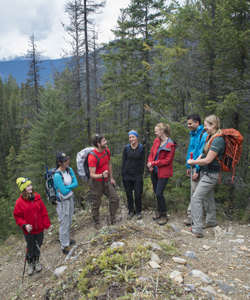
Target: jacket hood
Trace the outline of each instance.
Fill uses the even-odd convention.
[[[169,136],[166,146],[167,147],[171,146],[172,147],[176,147],[177,146],[177,142],[176,144]],[[161,140],[159,139],[161,138],[157,138],[155,139],[157,143],[157,146],[160,145]]]
[[[192,135],[195,135],[200,133],[204,130],[204,126],[203,125],[199,125],[199,126],[196,131],[192,131],[188,134]]]

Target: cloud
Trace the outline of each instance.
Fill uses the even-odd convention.
[[[59,58],[62,53],[62,48],[70,51],[70,46],[65,40],[70,41],[70,37],[66,33],[61,25],[61,21],[66,24],[69,24],[68,14],[64,12],[66,1],[58,0],[12,0],[10,1],[4,0],[0,10],[0,59],[4,57],[8,57],[12,55],[22,55],[26,54],[29,47],[28,43],[31,35],[34,34],[36,46],[38,51],[45,51],[44,55],[54,58]],[[126,8],[131,0],[107,0],[106,7],[101,10],[104,13],[90,16],[99,26],[100,31],[99,38],[99,43],[108,42],[114,38],[113,34],[110,30],[115,28],[120,11],[120,8]],[[97,3],[103,0],[96,0]],[[179,1],[184,3],[184,0]]]

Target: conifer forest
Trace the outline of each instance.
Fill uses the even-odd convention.
[[[30,179],[36,192],[42,196],[50,214],[54,214],[54,207],[46,200],[44,172],[46,159],[49,168],[54,168],[56,154],[62,151],[71,156],[71,166],[77,175],[76,154],[82,149],[91,145],[91,136],[95,133],[104,133],[111,153],[114,179],[117,183],[117,189],[122,192],[121,167],[122,152],[128,141],[128,131],[133,129],[139,132],[139,143],[149,133],[145,143],[147,160],[154,138],[154,126],[160,122],[168,123],[171,128],[171,138],[178,144],[174,162],[174,173],[165,190],[167,209],[185,213],[190,199],[190,180],[186,173],[186,158],[189,140],[189,130],[187,126],[187,115],[198,112],[202,119],[211,114],[216,114],[220,119],[222,128],[236,128],[244,137],[242,158],[236,168],[235,179],[231,184],[231,173],[223,173],[221,185],[217,185],[215,195],[218,213],[224,218],[250,221],[250,170],[249,166],[250,124],[250,2],[246,0],[187,0],[185,5],[181,6],[174,0],[168,5],[162,0],[132,0],[128,6],[120,11],[120,15],[114,30],[115,39],[107,44],[100,44],[91,17],[105,7],[105,2],[94,2],[87,0],[70,0],[65,5],[65,13],[69,15],[70,23],[61,25],[65,28],[65,37],[72,45],[70,53],[65,53],[67,64],[62,72],[54,71],[54,76],[45,87],[40,84],[40,73],[43,63],[33,35],[27,43],[29,50],[27,54],[27,80],[19,86],[11,74],[6,81],[0,80],[0,219],[0,238],[4,239],[18,230],[13,217],[13,209],[20,192],[17,187],[16,180],[20,176]],[[143,205],[148,205],[153,201],[152,188],[149,174],[145,168],[144,181]],[[88,185],[78,178],[80,183],[75,192],[77,204],[85,206],[88,198]]]

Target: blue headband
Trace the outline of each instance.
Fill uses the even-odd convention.
[[[138,139],[138,133],[135,131],[131,131],[127,134],[130,136],[131,135],[135,135]]]

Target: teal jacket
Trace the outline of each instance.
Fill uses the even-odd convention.
[[[72,182],[71,185],[65,186],[62,179],[62,177],[57,171],[54,175],[54,182],[55,188],[57,192],[57,196],[58,194],[58,189],[60,190],[61,194],[65,195],[67,194],[73,189],[77,187],[78,187],[78,182],[75,176],[73,169],[69,167],[70,171],[70,174],[72,178]],[[62,175],[64,174],[61,171]]]
[[[190,140],[186,160],[190,159],[190,153],[193,152],[193,159],[195,160],[199,157],[202,152],[206,139],[207,135],[208,136],[207,132],[204,132],[204,128],[203,125],[200,125],[195,132],[193,131],[190,132],[189,135]],[[197,173],[200,171],[200,166],[196,165],[195,166]],[[186,162],[186,166],[189,170],[190,168],[190,167]]]

